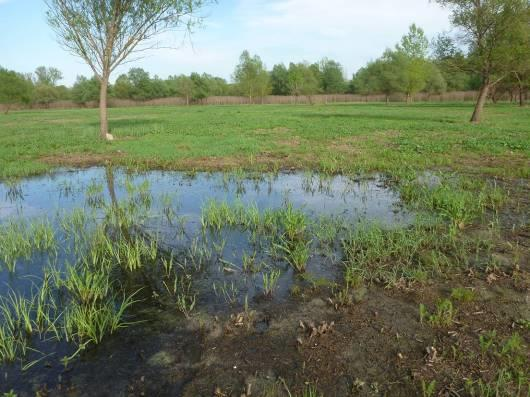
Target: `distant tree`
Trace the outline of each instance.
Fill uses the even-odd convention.
[[[324,93],[342,93],[345,91],[346,87],[344,76],[344,71],[342,65],[336,61],[325,58],[319,64],[321,83],[321,88]]]
[[[386,56],[391,66],[392,74],[392,81],[396,91],[399,92],[404,93],[408,104],[412,101],[413,95],[421,91],[425,88],[428,71],[428,65],[425,59],[417,58],[412,58],[402,51],[397,50],[395,51],[387,51]]]
[[[30,103],[33,87],[30,79],[23,75],[0,67],[0,103],[6,106],[5,114],[7,114],[13,104],[22,103]]]
[[[63,78],[62,72],[59,69],[52,67],[39,66],[34,72],[36,77],[35,84],[40,85],[56,86],[58,82],[62,80]]]
[[[121,99],[132,99],[134,92],[134,87],[127,74],[122,74],[117,78],[113,87],[113,92],[115,97]]]
[[[141,68],[131,68],[128,73],[127,76],[133,88],[132,95],[131,99],[138,100],[146,100],[151,99],[155,97],[153,90],[152,82],[150,76],[148,72]]]
[[[245,50],[240,56],[239,63],[236,67],[233,77],[235,82],[238,84],[242,93],[249,98],[250,102],[252,102],[253,98],[257,96],[263,97],[267,93],[269,85],[269,75],[261,59],[258,55],[251,56],[249,52]]]
[[[441,94],[447,91],[447,84],[445,79],[439,68],[433,62],[428,62],[426,68],[426,75],[425,86],[424,90],[430,94]]]
[[[391,52],[388,50],[383,57],[375,61],[371,62],[365,67],[360,69],[354,77],[354,84],[358,93],[366,95],[373,94],[384,94],[388,104],[390,95],[395,92],[399,91],[398,78],[398,74],[396,69],[397,65],[394,64],[390,56]]]
[[[469,55],[468,67],[480,76],[481,84],[479,95],[471,120],[473,122],[480,122],[484,106],[490,90],[510,73],[511,67],[519,54],[514,47],[519,45],[520,38],[517,33],[522,25],[528,29],[528,0],[435,0],[441,5],[451,9],[451,23],[459,29],[461,42],[468,46]]]
[[[400,44],[398,44],[397,49],[408,57],[412,59],[425,59],[427,56],[429,46],[429,42],[425,35],[424,30],[416,25],[417,24],[412,24],[409,28],[409,32],[402,37]]]
[[[180,97],[185,98],[186,102],[186,106],[190,104],[190,101],[193,96],[195,86],[193,81],[190,77],[183,75],[178,76],[170,76],[168,79],[168,83],[170,90]]]
[[[207,96],[222,96],[227,94],[228,88],[226,80],[222,78],[213,76],[204,72],[201,76],[203,82],[206,90]]]
[[[291,95],[297,96],[307,96],[311,103],[311,96],[319,92],[319,81],[313,68],[306,63],[290,63],[288,71],[288,84]]]
[[[465,55],[456,45],[453,39],[446,34],[440,34],[432,41],[432,60],[439,69],[447,85],[447,90],[452,91],[456,91],[471,90],[476,88],[473,84],[473,76],[468,70],[467,66],[468,61]]]
[[[209,96],[209,88],[207,80],[202,76],[198,73],[192,73],[190,76],[194,86],[192,99],[196,101],[201,100]]]
[[[60,98],[60,94],[59,90],[55,87],[51,85],[45,84],[36,84],[34,87],[32,99],[34,103],[48,107],[51,103],[56,101]]]
[[[273,95],[289,95],[289,75],[288,70],[284,64],[278,64],[273,67],[270,75],[271,85]]]
[[[90,80],[83,76],[78,76],[74,85],[71,92],[72,100],[76,103],[84,105],[90,102],[97,102],[100,98],[100,87],[101,81],[96,77],[92,77]]]
[[[166,32],[181,28],[191,31],[191,27],[200,20],[196,17],[197,10],[204,6],[208,0],[104,0],[46,0],[48,7],[48,22],[55,31],[59,41],[67,50],[80,57],[90,66],[100,83],[100,134],[103,139],[113,139],[108,130],[107,99],[109,80],[112,72],[132,54],[151,48],[155,45],[152,39]]]

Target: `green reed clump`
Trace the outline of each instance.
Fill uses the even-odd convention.
[[[48,251],[53,252],[57,252],[57,244],[53,228],[48,220],[42,220],[30,224],[29,226],[23,222],[11,222],[0,227],[0,260],[10,272],[15,272],[17,261],[21,259],[29,260],[35,250],[43,252]]]
[[[29,233],[32,237],[33,245],[37,250],[42,251],[56,251],[57,249],[54,229],[48,220],[38,223],[31,224],[30,227]]]
[[[105,200],[103,194],[103,190],[104,188],[102,183],[98,183],[96,180],[92,180],[87,187],[85,192],[85,196],[86,202],[90,208],[102,208],[105,204]]]
[[[206,203],[202,210],[201,223],[204,228],[210,228],[218,230],[224,227],[232,227],[242,225],[244,217],[244,207],[239,203],[230,206],[227,202],[218,202],[214,200],[211,200]]]
[[[284,259],[298,272],[304,272],[308,261],[310,256],[311,241],[298,240],[292,241],[287,240],[284,238],[277,244],[274,245],[281,250],[284,254]]]
[[[263,292],[265,296],[271,297],[276,289],[277,287],[278,282],[281,275],[281,271],[277,269],[275,269],[267,273],[263,273],[262,277],[263,283]]]
[[[80,346],[85,346],[90,343],[97,344],[101,343],[105,336],[112,334],[121,328],[127,327],[128,323],[124,321],[124,315],[126,310],[135,303],[134,298],[134,294],[119,299],[115,296],[100,302],[91,302],[88,304],[83,304],[73,300],[66,308],[63,315],[63,332],[66,341],[75,343]]]
[[[27,260],[31,257],[32,251],[32,242],[30,234],[28,232],[26,225],[22,223],[15,223],[11,222],[4,226],[0,226],[0,258],[4,265],[10,272],[14,272],[16,267],[17,261],[22,258]]]
[[[457,226],[462,227],[473,222],[476,218],[481,216],[488,210],[496,211],[505,200],[505,193],[495,184],[489,184],[485,182],[475,181],[463,177],[447,176],[442,176],[439,182],[433,186],[421,183],[414,175],[410,175],[400,182],[399,188],[402,200],[419,208],[434,211]]]
[[[65,272],[64,278],[57,279],[56,284],[59,288],[64,287],[67,291],[72,299],[82,305],[86,305],[103,300],[109,295],[111,288],[110,276],[104,269],[97,271],[91,269],[85,266],[77,266],[67,265]]]
[[[308,220],[306,215],[302,211],[294,209],[290,202],[284,209],[280,210],[278,214],[280,222],[285,237],[289,242],[301,241],[305,239],[308,227]]]
[[[359,274],[364,280],[380,282],[387,284],[395,284],[402,278],[410,280],[421,280],[425,278],[425,271],[436,271],[444,262],[447,241],[442,237],[444,232],[433,226],[424,225],[419,223],[407,228],[391,229],[386,229],[377,224],[361,224],[356,227],[343,242],[346,268],[350,268],[350,274]],[[437,251],[437,255],[430,255]]]

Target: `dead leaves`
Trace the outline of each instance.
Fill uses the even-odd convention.
[[[305,340],[311,341],[316,338],[321,337],[328,334],[332,332],[335,325],[333,321],[329,324],[327,321],[323,321],[316,325],[313,321],[305,322],[301,320],[299,323],[299,327],[304,334],[303,336],[297,338],[297,342],[299,345],[303,345]]]

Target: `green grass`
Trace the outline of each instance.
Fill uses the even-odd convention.
[[[416,169],[450,168],[454,170],[500,175],[528,177],[530,172],[530,110],[506,104],[487,107],[484,122],[476,126],[468,122],[472,104],[405,104],[344,104],[309,106],[272,105],[236,106],[110,108],[110,128],[117,140],[109,143],[98,140],[98,114],[96,109],[30,111],[13,112],[0,117],[0,178],[23,176],[44,172],[58,164],[100,164],[105,162],[143,167],[175,169],[231,169],[239,167],[256,170],[292,167],[333,172],[384,171],[392,172],[409,167]]]

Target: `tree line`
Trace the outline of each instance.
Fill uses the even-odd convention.
[[[304,62],[275,65],[269,70],[259,56],[243,51],[230,81],[207,74],[176,75],[161,79],[140,68],[133,68],[118,77],[113,85],[108,83],[111,70],[100,71],[95,67],[95,76],[91,78],[79,76],[72,88],[57,84],[62,80],[62,73],[55,68],[40,67],[32,74],[26,75],[0,68],[0,102],[8,105],[14,103],[32,103],[46,106],[55,101],[68,99],[81,104],[109,97],[141,101],[169,97],[183,97],[188,105],[210,96],[247,96],[251,102],[258,102],[267,95],[286,95],[310,97],[317,94],[383,94],[388,100],[392,94],[401,93],[410,102],[416,93],[439,94],[448,91],[478,90],[479,96],[472,120],[478,122],[485,100],[490,97],[495,102],[502,94],[517,99],[523,105],[530,86],[530,8],[527,0],[484,0],[479,2],[468,0],[435,0],[440,4],[451,9],[451,22],[460,31],[456,39],[444,33],[429,41],[422,29],[414,24],[396,45],[360,69],[349,79],[345,74],[344,67],[337,61],[326,58],[314,63]],[[72,45],[73,50],[94,67],[94,58],[98,64],[107,65],[98,61],[98,55],[106,52],[88,53],[82,42],[68,42],[68,35],[78,29],[89,35],[101,33],[83,30],[98,18],[112,17],[93,13],[89,0],[84,0],[76,6],[57,5],[61,12],[70,12],[86,19],[86,25],[69,27],[65,33],[66,46]],[[185,15],[205,3],[198,0],[183,11]],[[138,17],[147,17],[131,7],[129,11]],[[62,13],[53,17],[62,19]],[[122,61],[116,59],[114,67]]]

